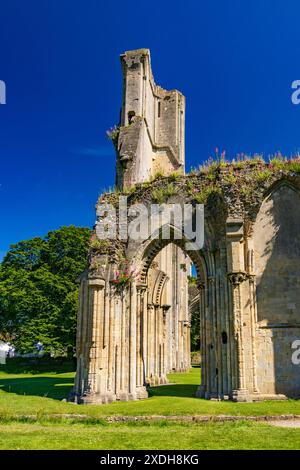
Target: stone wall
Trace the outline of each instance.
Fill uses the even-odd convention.
[[[296,389],[300,390],[300,375],[298,366],[292,364],[291,357],[293,341],[300,338],[300,238],[299,234],[300,226],[299,216],[300,210],[300,193],[288,184],[280,183],[265,199],[258,214],[254,229],[254,245],[257,292],[257,322],[258,330],[257,334],[258,386],[262,393],[274,393],[292,395]]]

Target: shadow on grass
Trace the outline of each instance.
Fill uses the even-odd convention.
[[[44,373],[49,373],[53,374],[58,373],[74,372],[76,369],[76,365],[74,361],[61,361],[55,360],[49,361],[35,360],[25,361],[14,359],[9,359],[5,365],[0,364],[0,372],[4,372],[6,374],[32,374],[32,375]]]
[[[14,393],[20,395],[48,397],[57,400],[61,400],[67,397],[73,385],[73,378],[47,377],[30,377],[26,378],[11,378],[0,379],[0,390],[11,393]]]
[[[0,378],[0,390],[5,392],[28,396],[37,396],[46,397],[57,400],[61,400],[67,397],[72,388],[74,381],[73,377],[65,377],[55,376],[55,373],[64,373],[72,371],[73,367],[72,363],[67,364],[53,363],[51,365],[40,363],[34,366],[34,363],[29,364],[15,363],[12,362],[4,366],[0,366],[0,370],[8,374],[6,378]],[[149,388],[149,396],[182,397],[194,398],[197,390],[198,384],[192,383],[174,383],[176,384],[162,385]],[[9,374],[17,374],[20,373],[29,373],[33,374],[44,373],[46,376],[38,377],[9,377]],[[192,380],[192,377],[186,378],[186,374],[182,374],[182,378],[186,380]],[[193,369],[198,369],[200,366],[193,366]],[[172,381],[172,374],[169,379]]]
[[[45,397],[57,400],[61,400],[67,397],[73,386],[73,378],[47,377],[30,377],[26,378],[11,378],[0,379],[0,390],[5,392],[28,396],[38,396]],[[195,397],[197,389],[197,385],[191,384],[171,384],[169,385],[163,385],[155,387],[151,387],[149,390],[149,396],[189,397]]]
[[[194,399],[198,386],[199,385],[191,384],[171,384],[169,385],[162,385],[155,387],[153,387],[149,388],[149,396],[154,396],[185,397],[193,397]]]

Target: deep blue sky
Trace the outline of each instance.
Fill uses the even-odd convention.
[[[291,105],[291,82],[300,78],[300,39],[299,30],[300,0],[200,0],[144,2],[140,0],[106,2],[99,0],[0,0],[0,78],[7,84],[7,105],[0,105],[0,154],[1,158],[0,191],[1,224],[0,249],[2,256],[11,243],[38,235],[44,235],[48,230],[71,224],[91,227],[94,221],[94,205],[99,193],[114,184],[114,151],[104,132],[118,121],[121,98],[121,75],[119,54],[128,49],[151,48],[153,73],[157,83],[166,88],[178,88],[187,97],[186,136],[186,167],[195,166],[213,154],[215,147],[225,149],[228,157],[240,152],[269,154],[279,150],[289,155],[300,149],[300,106]]]

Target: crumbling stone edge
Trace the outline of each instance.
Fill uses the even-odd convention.
[[[45,421],[55,421],[57,422],[67,420],[74,422],[88,422],[94,424],[102,424],[107,423],[158,422],[164,421],[168,422],[189,423],[214,423],[246,421],[259,422],[263,422],[287,420],[300,420],[300,415],[294,414],[270,415],[245,416],[239,415],[173,415],[169,416],[161,415],[139,416],[110,416],[96,417],[80,414],[49,414],[40,416],[32,414],[30,415],[26,415],[0,416],[0,422],[11,421],[28,421],[32,422]]]

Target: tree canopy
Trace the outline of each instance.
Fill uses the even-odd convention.
[[[85,270],[88,251],[88,242],[91,233],[91,229],[71,226],[48,232],[45,238],[37,237],[12,245],[9,251],[4,258],[0,266],[0,339],[10,339],[21,352],[31,352],[38,341],[42,342],[46,352],[57,354],[72,352],[75,344],[77,304],[78,292],[77,278]]]

